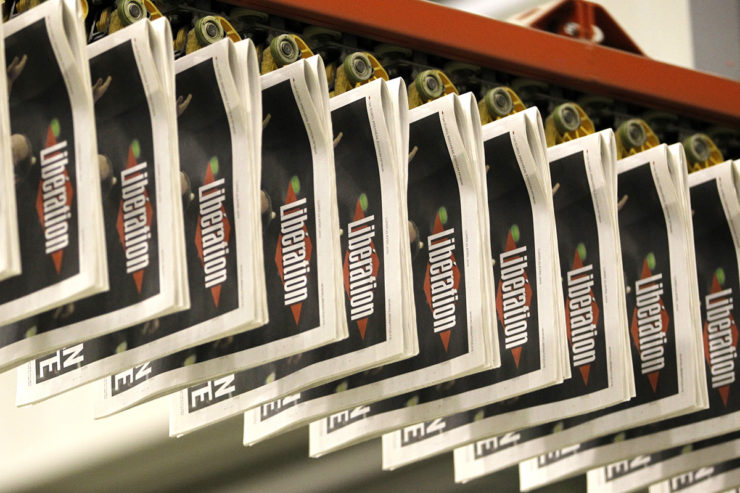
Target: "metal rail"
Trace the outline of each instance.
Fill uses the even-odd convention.
[[[585,42],[518,26],[419,0],[225,0],[229,3],[347,32],[387,43],[392,43],[462,61],[541,80],[590,93],[598,94],[736,128],[740,126],[740,82],[663,63],[648,58]]]

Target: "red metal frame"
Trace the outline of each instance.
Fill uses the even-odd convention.
[[[667,64],[636,55],[585,42],[510,24],[419,0],[225,0],[230,3],[395,44],[528,77],[536,78],[587,92],[618,98],[656,108],[735,127],[740,127],[740,83],[727,79]]]
[[[585,0],[559,0],[559,2],[547,4],[520,14],[516,17],[517,24],[538,29],[549,32],[573,37],[592,42],[595,34],[594,28],[598,27],[604,37],[597,44],[640,55],[645,55],[640,48],[601,5]],[[578,25],[578,30],[575,34],[565,32],[565,26],[572,21]]]

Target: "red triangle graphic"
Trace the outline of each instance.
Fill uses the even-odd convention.
[[[437,213],[435,217],[435,219],[433,227],[433,234],[436,234],[441,232],[445,230],[441,222],[439,215],[439,213]],[[443,240],[437,240],[440,241],[445,241]]]
[[[217,308],[219,306],[220,298],[220,293],[222,285],[220,284],[219,284],[211,288],[211,291],[214,302]]]
[[[141,293],[144,271],[142,268],[141,270],[137,271],[132,274],[138,293]]]
[[[365,337],[368,320],[367,318],[364,318],[357,321],[357,325],[362,339],[364,340]]]
[[[522,346],[518,346],[520,347],[513,348],[511,351],[517,368],[519,367],[520,358],[521,356]]]
[[[727,407],[727,403],[729,395],[729,387],[730,386],[726,385],[717,389],[719,394],[722,399],[724,406]]]
[[[356,202],[356,206],[353,221],[357,221],[365,217],[360,201],[359,197]]]
[[[577,248],[576,247],[574,254],[574,256],[572,270],[575,270],[580,268],[583,267],[582,259],[581,258]]]
[[[297,326],[299,322],[301,316],[302,302],[298,303],[296,303],[290,306]]]
[[[215,181],[215,177],[210,162],[207,166],[206,173],[204,179],[204,185],[207,184],[211,183]]]
[[[647,375],[651,384],[651,386],[654,392],[658,391],[657,390],[658,378],[660,373],[659,371],[655,371]]]
[[[448,351],[449,341],[451,333],[450,330],[445,330],[447,331],[440,332],[439,335],[442,341],[442,342],[446,353]]]
[[[515,249],[516,247],[516,243],[513,239],[513,237],[511,233],[511,229],[510,229],[507,235],[505,251],[509,251]]]
[[[135,166],[137,164],[136,159],[134,155],[132,146],[130,144],[127,160],[126,169],[131,168]]]
[[[295,192],[293,188],[292,184],[293,183],[289,184],[288,190],[286,194],[286,198],[285,202],[286,204],[291,203],[296,201],[297,199]]]
[[[587,387],[588,383],[588,381],[590,370],[590,364],[588,365],[584,365],[579,367],[580,372],[581,372],[584,383]]]
[[[57,274],[59,274],[61,270],[61,266],[63,258],[63,250],[59,250],[53,253],[52,254],[52,258]]]

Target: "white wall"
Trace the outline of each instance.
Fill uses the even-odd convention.
[[[637,44],[647,56],[665,62],[689,68],[694,68],[694,55],[690,16],[690,0],[590,0],[602,5]]]
[[[104,420],[93,420],[93,406],[98,388],[88,385],[36,405],[19,408],[15,408],[16,371],[0,373],[0,491],[13,491],[75,470],[89,468],[99,462],[168,439],[168,399],[160,399]]]
[[[689,14],[690,0],[590,0],[602,5],[649,57],[665,62],[690,68],[694,67],[693,47]],[[503,20],[534,7],[552,2],[545,0],[438,0],[444,5]]]

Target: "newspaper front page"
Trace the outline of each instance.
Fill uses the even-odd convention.
[[[455,451],[456,480],[464,481],[499,470],[548,451],[561,451],[553,457],[544,456],[527,462],[534,465],[538,461],[549,466],[553,473],[562,478],[575,474],[567,465],[578,449],[577,444],[608,434],[702,409],[707,405],[704,365],[701,365],[700,328],[696,275],[691,273],[694,254],[691,214],[687,203],[688,191],[681,154],[662,145],[618,162],[618,194],[622,207],[619,212],[620,238],[624,273],[630,341],[636,397],[625,403],[597,412],[574,417],[479,441]],[[501,446],[504,437],[507,446]],[[527,475],[527,481],[535,475]]]
[[[609,130],[550,148],[548,152],[560,260],[569,347],[568,356],[574,377],[561,384],[481,409],[408,427],[383,437],[383,468],[393,468],[444,452],[489,435],[493,431],[508,431],[603,408],[631,398],[631,364],[627,340],[626,310],[621,278],[621,257],[617,219],[616,188],[616,153],[613,132]],[[426,428],[436,429],[437,433],[427,434]]]
[[[408,229],[400,211],[406,205],[400,202],[401,178],[397,153],[390,138],[395,114],[408,108],[395,105],[382,78],[331,98],[334,151],[341,233],[343,276],[346,317],[351,332],[348,339],[232,375],[230,393],[220,393],[219,399],[199,399],[215,381],[211,381],[191,387],[172,396],[170,430],[171,435],[182,434],[309,387],[413,355],[405,330],[416,328],[403,326],[403,312],[414,310],[410,302],[410,274],[402,270],[402,254],[410,254]],[[405,92],[405,85],[396,85],[397,90]]]
[[[435,418],[456,409],[473,407],[496,399],[501,392],[515,394],[561,381],[556,300],[557,290],[553,288],[555,256],[550,188],[546,186],[542,170],[546,165],[541,121],[536,110],[529,110],[481,128],[484,162],[478,164],[481,188],[486,190],[488,203],[483,206],[490,210],[490,242],[492,265],[491,272],[499,278],[494,290],[494,303],[499,345],[500,368],[480,373],[346,411],[336,412],[312,425],[312,452],[345,446],[421,420],[433,419],[418,436],[433,435],[441,430]],[[520,307],[506,301],[507,314],[504,310],[502,278],[507,281],[507,299],[520,300]],[[497,384],[497,380],[519,377],[519,381]],[[474,125],[478,125],[478,120],[471,119]]]
[[[50,0],[6,22],[3,27],[5,54],[8,65],[8,84],[10,115],[10,131],[18,142],[19,152],[15,183],[17,223],[24,225],[19,231],[22,274],[0,281],[0,324],[5,325],[18,321],[24,326],[23,339],[36,335],[35,321],[20,322],[36,314],[107,289],[106,262],[92,98],[81,20],[62,0]],[[0,367],[9,367],[34,356],[30,347],[27,354],[2,356]]]
[[[171,34],[167,20],[159,19],[159,30],[146,20],[132,25],[89,46],[91,74],[96,83],[92,88],[96,102],[96,119],[106,235],[110,290],[65,306],[60,311],[43,313],[37,319],[38,335],[32,339],[35,348],[47,347],[53,349],[76,339],[88,339],[147,321],[188,307],[188,298],[178,153],[172,154],[169,142],[178,138],[170,132],[175,123],[173,82]],[[85,364],[94,348],[83,340],[30,362],[19,369],[18,404],[30,403],[100,377],[94,374],[94,366]],[[117,350],[127,349],[124,342]]]
[[[740,384],[737,380],[735,358],[738,334],[734,319],[734,294],[740,287],[738,279],[740,246],[740,201],[735,183],[740,175],[740,162],[727,162],[693,173],[689,177],[699,289],[702,303],[702,344],[710,406],[705,410],[652,425],[627,431],[620,435],[620,443],[614,446],[606,445],[593,452],[596,463],[612,462],[617,459],[637,454],[648,454],[652,451],[698,441],[734,431],[740,427]],[[589,472],[589,476],[608,478],[611,464]]]
[[[109,415],[150,399],[199,383],[263,364],[346,338],[348,331],[344,314],[339,247],[339,226],[337,213],[331,128],[324,68],[318,56],[285,66],[261,77],[263,122],[261,157],[261,190],[253,188],[265,205],[261,218],[262,238],[248,245],[248,252],[263,251],[263,283],[266,278],[268,323],[254,330],[240,333],[163,357],[106,378],[103,383],[103,397],[97,408],[99,416]]]

